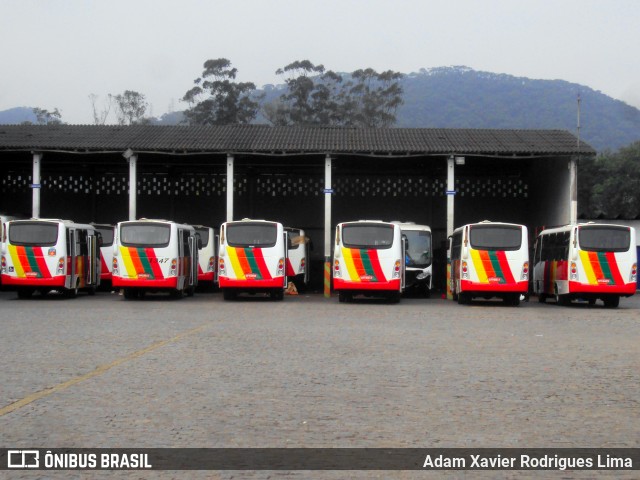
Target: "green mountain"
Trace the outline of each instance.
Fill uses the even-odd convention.
[[[431,69],[409,74],[403,79],[404,103],[397,113],[397,127],[458,128],[560,129],[576,132],[577,122],[577,99],[580,94],[581,138],[599,151],[609,149],[614,150],[640,140],[640,110],[588,87],[560,80],[533,80],[528,78],[477,71],[464,67],[447,67]]]

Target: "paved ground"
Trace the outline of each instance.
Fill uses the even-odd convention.
[[[479,302],[467,307],[438,299],[403,299],[398,306],[371,301],[346,304],[317,295],[286,297],[282,303],[256,298],[224,303],[220,294],[202,294],[176,301],[159,295],[129,302],[110,292],[69,300],[52,296],[18,301],[13,293],[3,291],[0,295],[0,353],[3,360],[0,384],[0,446],[7,447],[486,447],[640,447],[640,296],[622,300],[617,310],[577,305],[566,308],[529,302],[517,308]],[[270,478],[437,478],[422,472],[156,472],[120,474],[132,478]],[[494,478],[498,473],[452,472],[447,477]],[[557,478],[590,478],[601,474],[557,472]],[[511,472],[499,478],[543,477],[530,472]],[[69,472],[47,473],[49,477],[69,478]],[[37,478],[37,472],[20,474],[25,478]],[[608,476],[620,479],[621,471]]]

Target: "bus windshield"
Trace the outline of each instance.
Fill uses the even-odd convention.
[[[195,229],[198,234],[199,234],[202,244],[202,248],[208,247],[207,246],[209,242],[209,228],[201,227],[196,227]]]
[[[417,231],[403,230],[403,235],[407,236],[408,246],[407,253],[409,261],[406,266],[423,267],[421,268],[427,267],[432,263],[431,246],[431,233],[427,231]]]
[[[120,241],[124,246],[143,247],[165,247],[169,245],[171,229],[169,224],[153,223],[146,222],[144,223],[130,223],[121,225],[120,232]]]
[[[599,252],[621,252],[628,251],[630,246],[630,229],[625,227],[603,226],[587,226],[579,228],[579,240],[580,248],[584,250]]]
[[[254,223],[235,223],[227,224],[226,229],[227,245],[234,247],[256,247],[267,248],[275,246],[277,241],[277,226],[275,223],[258,222]]]
[[[517,226],[501,225],[472,225],[470,228],[470,239],[471,247],[478,250],[499,250],[504,251],[515,250],[519,250],[522,244],[522,232],[521,227]]]
[[[101,234],[102,238],[102,245],[103,247],[110,246],[113,244],[114,236],[114,229],[111,227],[95,227],[95,230],[99,232]]]
[[[56,244],[58,236],[58,225],[53,223],[43,222],[20,222],[11,224],[9,232],[9,242],[14,245],[22,245],[27,246],[31,245],[44,246],[52,246]]]
[[[342,241],[344,246],[348,248],[384,249],[392,247],[394,234],[394,229],[391,225],[371,224],[347,224],[342,227]]]

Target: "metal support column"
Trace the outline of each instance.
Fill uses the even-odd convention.
[[[41,165],[42,153],[33,153],[33,159],[32,190],[32,218],[40,218],[40,207],[41,175]]]
[[[447,158],[447,230],[447,237],[453,234],[454,226],[454,203],[455,193],[454,162],[455,160],[453,154]]]
[[[129,168],[129,220],[136,220],[137,216],[137,155],[133,153],[128,156]]]
[[[569,161],[570,177],[570,224],[577,224],[577,218],[578,214],[577,209],[578,198],[577,173],[577,159],[572,157]]]
[[[331,248],[332,244],[331,213],[332,199],[331,197],[333,192],[332,187],[332,178],[331,174],[332,166],[332,160],[331,156],[327,154],[325,158],[325,177],[324,202],[325,206],[324,219],[324,260],[324,295],[327,299],[330,297],[331,273]]]
[[[231,154],[227,154],[227,165],[226,188],[226,202],[227,208],[226,221],[228,222],[233,221],[234,205],[233,201],[234,199],[233,192],[234,194],[234,156]]]

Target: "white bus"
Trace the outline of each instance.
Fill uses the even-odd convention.
[[[115,225],[103,224],[98,224],[92,223],[96,231],[100,233],[102,240],[100,249],[101,271],[101,289],[110,289],[112,284],[113,245],[115,229]]]
[[[284,296],[284,291],[287,285],[286,271],[286,236],[282,224],[277,222],[262,220],[243,219],[239,221],[225,222],[220,227],[218,279],[225,300],[234,299],[238,293],[268,293],[273,300],[282,300]]]
[[[199,250],[198,283],[199,287],[206,287],[212,290],[218,281],[217,276],[217,266],[218,260],[217,255],[218,237],[212,227],[197,225],[193,225],[200,238],[201,246]]]
[[[470,303],[471,299],[477,297],[488,299],[495,297],[501,298],[507,303],[515,306],[519,305],[521,296],[528,293],[529,268],[528,231],[525,225],[484,221],[479,223],[469,224],[457,228],[449,239],[448,257],[451,265],[450,286],[454,300],[461,304]]]
[[[402,234],[406,239],[405,271],[406,269],[405,291],[413,291],[418,292],[429,298],[433,283],[433,269],[432,264],[433,260],[432,239],[431,229],[429,226],[416,224],[412,222],[399,222],[393,221],[400,226]]]
[[[363,220],[341,223],[336,226],[333,268],[333,287],[338,293],[340,302],[350,302],[354,295],[381,296],[393,302],[398,302],[404,287],[405,263],[405,247],[399,225],[380,221]]]
[[[192,296],[197,285],[198,253],[198,244],[196,232],[193,226],[165,220],[140,219],[132,221],[125,221],[117,223],[113,252],[112,286],[123,289],[125,299],[142,297],[148,292],[168,292],[174,297],[179,298],[186,294]]]
[[[309,257],[310,243],[308,238],[305,234],[305,231],[297,228],[285,227],[284,229],[287,235],[287,250],[286,273],[289,281],[293,281],[298,290],[304,290],[309,283],[310,271],[308,263],[310,256]]]
[[[99,253],[100,235],[92,225],[77,224],[68,220],[50,219],[31,219],[29,220],[12,220],[7,223],[2,245],[1,267],[2,283],[4,287],[16,288],[19,298],[29,298],[37,290],[43,295],[53,290],[61,291],[69,298],[75,297],[79,290],[84,290],[93,295],[100,282],[100,257]]]
[[[533,288],[541,303],[551,296],[558,304],[565,305],[576,299],[585,299],[592,305],[600,298],[606,307],[613,308],[618,307],[620,297],[629,297],[635,293],[637,286],[637,266],[636,233],[634,228],[620,225],[589,223],[563,226],[542,231],[537,238],[534,255]]]

